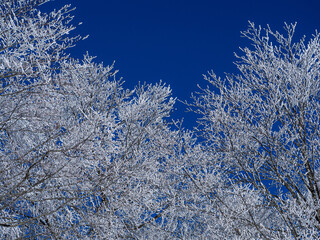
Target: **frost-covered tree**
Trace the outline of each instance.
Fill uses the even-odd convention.
[[[179,122],[167,123],[176,99],[171,97],[171,89],[161,82],[153,85],[142,84],[129,91],[124,88],[122,80],[117,78],[113,67],[95,63],[93,58],[86,54],[82,60],[74,59],[65,52],[83,37],[72,37],[71,8],[67,6],[47,14],[39,11],[38,6],[49,0],[3,0],[0,6],[0,239],[320,239],[320,177],[319,173],[320,67],[320,37],[317,32],[306,45],[304,39],[294,44],[293,37],[295,25],[286,25],[287,37],[268,29],[256,28],[252,23],[243,35],[252,41],[252,48],[244,48],[236,64],[239,70],[239,75],[229,75],[224,79],[219,78],[211,71],[205,78],[213,87],[204,88],[199,94],[195,94],[191,109],[201,115],[196,132],[183,130]]]
[[[185,170],[194,184],[194,191],[189,190],[191,198],[194,203],[194,211],[202,212],[205,220],[214,215],[212,222],[206,221],[206,231],[211,233],[208,238],[227,239],[320,239],[320,171],[319,167],[320,133],[320,35],[316,32],[307,44],[304,39],[297,42],[292,41],[296,25],[285,25],[286,35],[272,31],[269,27],[263,30],[250,22],[249,29],[241,34],[251,41],[251,48],[241,48],[243,54],[237,56],[236,65],[240,73],[236,75],[227,75],[223,80],[210,71],[205,77],[211,87],[205,88],[198,94],[194,95],[193,110],[200,114],[198,132],[203,140],[202,148],[211,156],[203,160],[194,159],[192,165],[196,166]]]
[[[173,155],[171,146],[179,136],[179,131],[172,131],[165,119],[172,109],[175,99],[171,98],[171,89],[161,83],[153,85],[141,85],[132,90],[124,90],[121,79],[116,79],[113,67],[94,63],[93,58],[87,55],[80,61],[71,58],[65,51],[76,43],[82,37],[68,37],[74,28],[71,24],[70,6],[66,6],[59,10],[48,14],[40,12],[37,7],[48,0],[5,0],[0,3],[0,172],[0,239],[82,239],[102,239],[133,238],[155,219],[155,214],[167,207],[167,203],[171,193],[162,180],[163,171],[159,171],[161,165],[169,155]]]

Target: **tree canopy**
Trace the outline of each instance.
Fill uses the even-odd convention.
[[[242,48],[236,63],[239,72],[222,78],[216,76],[212,70],[204,77],[209,86],[200,89],[186,105],[199,116],[197,126],[190,130],[183,129],[183,122],[172,120],[170,116],[176,101],[169,86],[161,82],[154,84],[141,84],[131,89],[126,89],[113,64],[106,66],[98,63],[88,54],[78,60],[68,54],[68,50],[86,37],[72,36],[72,9],[69,5],[49,13],[43,13],[37,8],[48,0],[3,0],[0,6],[0,239],[320,239],[320,177],[319,169],[320,127],[320,41],[318,32],[306,43],[305,39],[293,42],[295,24],[285,25],[285,35],[250,23],[248,29],[241,34],[251,42],[250,48]]]

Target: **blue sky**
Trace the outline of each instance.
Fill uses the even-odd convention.
[[[297,22],[296,40],[305,35],[309,38],[317,28],[320,32],[320,0],[272,0],[268,1],[252,0],[226,0],[222,1],[208,0],[186,1],[180,0],[70,0],[56,0],[47,4],[46,8],[51,9],[69,3],[77,9],[73,12],[76,16],[74,23],[83,22],[76,31],[84,36],[88,34],[91,36],[86,40],[81,42],[72,51],[73,56],[80,57],[87,51],[90,55],[97,56],[97,61],[110,64],[115,60],[115,68],[119,70],[118,77],[122,77],[125,82],[125,86],[131,88],[139,82],[155,83],[161,79],[173,88],[173,95],[182,100],[189,100],[191,92],[197,91],[197,84],[206,85],[202,75],[212,68],[218,75],[223,76],[224,72],[237,72],[233,63],[235,59],[233,52],[239,52],[239,46],[247,46],[251,43],[240,37],[240,31],[246,30],[249,20],[265,27],[268,23],[272,29],[282,31],[284,22],[291,23]],[[181,104],[177,104],[178,109],[173,116],[185,118],[186,126],[191,126],[193,119],[192,115],[184,113],[186,107]]]

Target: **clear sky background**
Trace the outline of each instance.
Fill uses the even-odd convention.
[[[140,82],[155,83],[161,80],[172,87],[174,96],[182,100],[189,100],[191,92],[197,91],[197,85],[206,86],[202,75],[212,68],[218,76],[222,76],[226,73],[236,73],[234,52],[239,52],[239,46],[247,46],[251,43],[240,37],[240,31],[246,30],[248,25],[248,19],[265,28],[268,23],[273,30],[283,31],[284,22],[291,23],[297,22],[296,41],[304,35],[309,39],[317,28],[320,32],[320,0],[271,0],[267,1],[255,0],[200,0],[194,1],[184,0],[56,0],[45,5],[45,9],[52,9],[69,3],[77,9],[73,12],[76,17],[74,23],[83,22],[77,29],[77,33],[84,36],[90,34],[89,38],[79,43],[72,51],[73,56],[80,58],[87,50],[90,55],[97,56],[97,61],[108,65],[115,61],[115,68],[119,70],[118,77],[122,77],[125,82],[125,87],[131,88]],[[187,128],[193,125],[194,117],[189,113],[184,113],[186,106],[177,103],[177,111],[173,114],[174,118],[184,117]]]

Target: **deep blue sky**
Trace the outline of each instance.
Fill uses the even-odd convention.
[[[57,0],[53,2],[46,4],[46,8],[56,8],[70,2],[77,9],[73,12],[76,16],[74,23],[83,22],[76,31],[84,36],[88,34],[91,36],[87,40],[80,42],[72,52],[74,56],[81,57],[87,50],[90,55],[97,56],[97,61],[102,61],[107,65],[115,61],[115,68],[119,70],[118,77],[123,77],[126,86],[131,88],[139,82],[155,83],[161,80],[169,84],[173,90],[173,95],[182,100],[188,100],[191,92],[197,90],[196,84],[207,85],[201,76],[212,68],[220,77],[226,72],[236,72],[233,63],[235,59],[233,52],[239,52],[239,46],[248,46],[249,42],[240,37],[240,32],[248,27],[248,20],[264,27],[269,24],[272,29],[282,31],[284,22],[290,23],[298,22],[296,34],[297,39],[305,35],[309,38],[317,28],[320,32],[320,0],[271,0],[267,1],[253,0],[224,0],[219,1],[211,0],[184,1],[180,0]],[[177,104],[178,111],[173,116],[184,116],[188,126],[191,122],[190,114],[184,114],[185,106]]]

